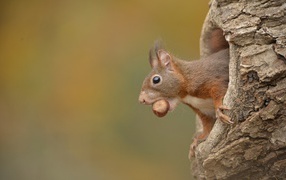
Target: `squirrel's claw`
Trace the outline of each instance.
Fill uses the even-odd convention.
[[[199,140],[196,136],[193,140],[192,145],[191,143],[189,153],[188,157],[190,161],[192,157],[195,157],[195,150],[198,144],[202,141],[204,140]]]
[[[191,160],[193,156],[194,158],[195,156],[195,150],[198,143],[196,139],[195,138],[193,142],[190,146],[190,151],[189,149],[188,159]]]
[[[230,110],[232,109],[224,105],[222,105],[218,107],[220,110]]]
[[[190,161],[192,157],[195,157],[195,152],[197,145],[204,141],[206,138],[204,135],[203,138],[199,137],[203,135],[202,134],[199,135],[193,138],[193,141],[191,145],[190,146],[189,154],[188,157]]]
[[[231,121],[231,118],[223,113],[222,110],[229,110],[231,109],[225,106],[219,106],[217,110],[216,109],[216,114],[217,118],[221,120],[223,122],[227,124],[232,124],[235,122]]]

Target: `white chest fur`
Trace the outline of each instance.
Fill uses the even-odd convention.
[[[188,95],[182,99],[181,99],[183,103],[190,105],[195,108],[199,110],[204,114],[211,116],[215,116],[215,112],[213,100],[209,98],[210,99],[203,99]]]

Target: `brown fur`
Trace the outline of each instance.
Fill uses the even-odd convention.
[[[222,101],[228,87],[229,75],[229,49],[222,50],[204,59],[192,61],[183,61],[171,55],[162,49],[154,49],[156,50],[150,52],[150,62],[152,69],[151,73],[146,78],[143,84],[141,93],[139,99],[143,104],[151,104],[161,99],[167,99],[178,98],[182,99],[187,96],[198,98],[196,101],[205,102],[204,100],[213,99],[214,111],[220,113],[219,117],[223,117],[219,108],[222,106]],[[194,148],[197,142],[206,138],[210,132],[216,119],[215,117],[206,114],[200,109],[189,104],[188,105],[193,109],[200,118],[203,126],[203,132],[195,138],[193,145]],[[162,79],[162,84],[152,84],[152,77],[159,74]],[[156,52],[156,56],[152,55],[152,52]]]

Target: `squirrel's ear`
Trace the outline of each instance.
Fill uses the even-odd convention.
[[[171,55],[167,52],[163,50],[159,50],[157,53],[157,56],[162,66],[166,67],[167,69],[172,71],[173,69],[172,64],[171,60],[172,61]]]
[[[156,68],[157,67],[159,63],[158,59],[156,55],[154,55],[154,50],[152,49],[150,49],[149,54],[149,62],[152,68]]]

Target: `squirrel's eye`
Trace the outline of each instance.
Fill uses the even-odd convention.
[[[156,84],[160,83],[161,79],[160,76],[154,76],[152,80],[154,84]]]

